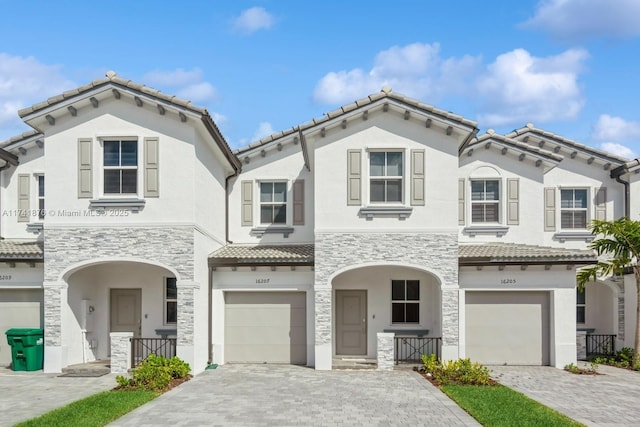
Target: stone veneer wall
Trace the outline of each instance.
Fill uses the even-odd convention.
[[[175,269],[181,277],[178,283],[178,304],[179,322],[178,343],[188,345],[193,343],[193,318],[194,238],[194,227],[130,227],[46,227],[44,231],[45,236],[44,243],[45,260],[44,265],[44,312],[45,344],[52,346],[61,346],[62,298],[66,283],[57,281],[62,273],[71,266],[86,261],[111,258],[124,259],[139,259],[152,261]]]
[[[332,285],[328,280],[335,272],[344,268],[373,262],[395,264],[415,265],[438,273],[443,280],[441,285],[442,295],[442,333],[443,345],[457,346],[459,337],[458,323],[458,300],[459,296],[458,275],[458,233],[342,233],[328,232],[316,233],[315,256],[315,344],[320,345],[331,343],[332,337],[331,301],[332,293]]]

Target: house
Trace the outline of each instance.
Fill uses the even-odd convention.
[[[618,294],[606,294],[611,314],[595,314],[600,286],[587,286],[586,319],[597,318],[598,325],[577,324],[575,269],[597,260],[586,244],[593,238],[585,228],[591,218],[613,218],[624,215],[626,187],[611,177],[611,170],[634,168],[625,160],[527,125],[505,136],[491,131],[478,137],[476,122],[393,92],[390,88],[232,152],[206,110],[108,72],[106,77],[18,112],[34,130],[2,143],[1,238],[0,306],[30,313],[24,325],[45,328],[45,371],[58,372],[65,366],[95,359],[129,360],[129,337],[176,337],[175,352],[199,372],[209,363],[269,362],[303,364],[329,370],[339,358],[393,359],[394,336],[424,338],[443,359],[467,357],[486,363],[550,365],[561,367],[576,360],[576,329],[593,327],[599,333],[617,333],[618,318],[612,310]],[[0,326],[14,326],[16,315],[0,309]]]

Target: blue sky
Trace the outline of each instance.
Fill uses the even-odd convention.
[[[504,133],[530,123],[563,136],[626,157],[640,156],[640,0],[450,1],[334,1],[312,2],[291,0],[154,2],[150,1],[0,1],[0,141],[30,129],[18,119],[17,110],[104,76],[109,69],[123,77],[192,100],[194,104],[208,109],[234,149],[274,132],[296,126],[389,85],[395,91],[477,121],[481,133],[491,128]]]

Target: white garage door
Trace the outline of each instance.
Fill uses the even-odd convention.
[[[8,345],[5,332],[10,328],[19,327],[39,328],[43,326],[41,320],[43,294],[42,290],[33,289],[23,290],[12,290],[0,290],[0,366],[8,366],[11,361],[11,347]]]
[[[306,294],[299,292],[226,292],[225,297],[225,361],[232,363],[279,363],[306,364]]]
[[[545,292],[466,292],[466,356],[472,360],[486,364],[535,365],[549,365],[549,294]]]

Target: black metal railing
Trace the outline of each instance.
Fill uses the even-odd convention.
[[[440,337],[412,337],[394,336],[394,358],[395,364],[404,363],[421,363],[421,359],[422,355],[427,355],[435,354],[438,359],[440,359],[441,339]]]
[[[615,343],[616,335],[588,334],[586,336],[586,345],[587,357],[592,356],[609,356],[615,354]]]
[[[168,358],[176,356],[176,338],[131,338],[131,367],[134,368],[140,364],[145,358],[151,354]]]

